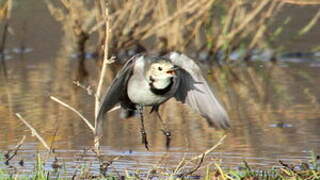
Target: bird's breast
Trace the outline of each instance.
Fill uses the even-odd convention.
[[[134,103],[147,106],[157,105],[162,103],[171,97],[172,97],[172,93],[169,92],[165,94],[157,94],[152,91],[150,86],[148,82],[143,78],[132,76],[129,81],[127,87],[127,91],[129,99]]]

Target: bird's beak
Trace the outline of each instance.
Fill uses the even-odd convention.
[[[179,69],[177,67],[174,67],[166,72],[169,74],[174,75],[176,74],[176,70]]]

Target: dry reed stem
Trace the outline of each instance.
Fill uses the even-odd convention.
[[[203,0],[180,1],[182,0],[176,2],[175,11],[172,11],[170,6],[163,1],[148,1],[136,3],[136,1],[128,1],[124,3],[121,9],[117,9],[116,12],[111,15],[114,19],[112,26],[112,31],[117,40],[112,42],[115,49],[117,49],[130,46],[136,42],[143,40],[152,36],[169,38],[170,40],[164,50],[175,49],[183,50],[190,42],[190,33],[199,34],[201,27],[196,31],[191,27],[186,27],[190,25],[199,24],[196,26],[202,26],[207,19],[205,18],[210,11],[208,11],[216,0],[211,0],[207,1]],[[187,42],[184,40],[187,38]]]
[[[63,30],[67,33],[72,33],[74,39],[73,39],[77,44],[75,45],[84,44],[89,37],[90,33],[88,32],[93,30],[92,29],[94,25],[95,17],[95,13],[92,12],[96,10],[96,9],[91,8],[90,10],[87,5],[84,1],[78,0],[80,1],[60,0],[62,6],[54,5],[51,0],[45,0],[46,5],[51,15],[58,21],[63,25]]]
[[[61,8],[59,8],[55,7],[51,1],[49,0],[44,0],[44,2],[45,2],[50,13],[56,20],[61,22],[62,21],[64,20],[66,15],[64,13]]]
[[[222,31],[222,35],[224,35],[228,33],[232,27],[233,24],[235,19],[235,16],[238,5],[239,4],[236,3],[232,4],[232,5],[228,11],[228,15],[227,13],[226,18],[224,25],[223,23]]]
[[[184,26],[187,26],[194,22],[206,13],[208,13],[208,12],[212,6],[214,2],[215,4],[216,0],[210,0],[212,1],[205,2],[202,6],[202,4],[199,5],[203,8],[199,9],[199,11],[195,12],[198,14],[193,15],[192,18],[188,19],[184,24]]]
[[[4,59],[5,55],[4,55],[3,51],[4,51],[8,34],[9,26],[9,19],[11,18],[12,8],[12,0],[8,0],[4,3],[3,7],[0,7],[0,21],[3,21],[4,26],[2,36],[0,47],[0,53],[3,53],[3,54],[0,59],[1,63],[0,66],[4,64]]]
[[[205,35],[203,31],[204,26],[212,20],[215,22],[212,27],[215,32],[214,36],[207,37],[208,41],[214,42],[212,52],[223,47],[237,47],[244,39],[253,38],[249,42],[249,47],[264,46],[257,42],[265,38],[266,31],[264,27],[260,26],[262,22],[265,22],[264,26],[269,22],[264,12],[273,9],[268,5],[278,3],[285,4],[287,0],[269,0],[253,2],[233,1],[228,1],[225,3],[215,0],[179,0],[175,2],[169,2],[164,0],[154,1],[142,0],[144,1],[110,1],[110,11],[108,17],[113,20],[109,28],[112,33],[113,41],[108,40],[109,48],[109,52],[116,52],[123,48],[127,48],[132,45],[152,37],[158,38],[162,37],[170,40],[165,45],[164,51],[171,49],[183,50],[190,45],[194,45],[197,47],[205,47],[204,41],[197,43],[199,39]],[[80,29],[90,35],[97,32],[99,37],[99,41],[98,46],[101,47],[105,40],[105,30],[101,27],[106,25],[104,15],[105,8],[103,7],[105,0],[95,0],[96,7],[89,10],[97,15],[95,22],[89,21],[89,17],[78,19],[81,25]],[[221,27],[215,25],[221,23],[220,19],[211,19],[211,15],[216,15],[216,12],[210,8],[218,6],[221,4],[230,12],[223,16],[224,20]],[[71,9],[70,15],[78,12],[68,0],[61,0],[66,9]],[[91,28],[83,28],[86,21],[91,22]],[[89,12],[88,8],[80,6],[74,6],[81,8]],[[100,50],[102,55],[103,48],[96,48]],[[66,12],[62,11],[65,17]],[[248,8],[251,4],[253,6]]]
[[[261,1],[261,3],[256,7],[254,9],[251,13],[247,14],[245,19],[242,19],[242,23],[239,25],[234,29],[230,32],[224,37],[218,41],[217,46],[217,47],[221,47],[225,42],[225,40],[229,41],[233,39],[234,39],[235,36],[245,29],[245,27],[247,27],[251,21],[253,21],[255,17],[257,17],[260,12],[268,5],[271,0],[264,0],[266,1]]]
[[[203,161],[204,163],[205,154],[202,154],[202,156],[200,160],[197,164],[197,166],[193,168],[193,169],[189,171],[179,175],[180,177],[184,177],[192,174],[198,170],[202,165]]]
[[[89,36],[90,35],[97,31],[103,26],[106,24],[104,23],[106,22],[102,21],[98,23],[91,28],[88,32]]]
[[[105,18],[104,18],[106,22],[105,25],[105,32],[106,30],[104,49],[104,55],[101,72],[96,93],[95,110],[95,120],[97,117],[98,113],[100,104],[100,100],[102,92],[102,87],[105,77],[106,73],[107,65],[111,63],[111,62],[108,61],[108,51],[109,45],[108,47],[109,37],[110,28],[109,25],[109,14],[108,7],[106,7],[105,12]]]
[[[127,1],[123,6],[123,8],[118,10],[111,15],[114,19],[111,29],[114,34],[114,37],[117,37],[117,41],[113,41],[115,47],[119,49],[120,48],[126,47],[133,44],[138,40],[139,41],[144,34],[150,29],[151,29],[153,25],[153,21],[151,18],[154,11],[154,7],[156,6],[156,1],[146,1],[142,3],[136,3],[136,1]]]
[[[50,100],[51,99],[67,108],[76,113],[85,123],[90,129],[93,133],[95,133],[95,129],[92,125],[88,120],[88,119],[84,117],[81,113],[74,108],[67,104],[57,98],[53,96],[50,96]]]
[[[315,15],[303,29],[301,29],[301,31],[297,34],[302,35],[306,33],[312,29],[312,27],[314,27],[317,23],[320,18],[320,10],[318,10],[318,11]]]
[[[197,160],[202,158],[203,155],[206,156],[211,152],[214,150],[223,143],[224,139],[228,136],[227,135],[223,135],[225,136],[222,136],[218,142],[213,146],[209,149],[200,155],[197,156],[191,159],[191,161]]]
[[[184,156],[177,166],[174,171],[173,174],[177,174],[180,170],[181,169],[183,168],[186,163],[186,159]]]
[[[221,168],[217,163],[215,163],[216,169],[217,167],[219,174],[220,172],[220,178],[221,176],[222,180],[227,180],[225,176],[225,174],[223,170]]]
[[[261,18],[260,23],[257,24],[257,27],[259,27],[252,39],[249,46],[248,45],[248,49],[251,49],[255,47],[261,40],[262,43],[261,38],[262,40],[267,29],[267,23],[270,18],[275,15],[276,11],[281,4],[280,2],[276,1],[272,1],[270,6],[266,13]]]
[[[106,4],[105,5],[102,1],[101,6],[103,10],[105,10],[104,18],[105,22],[105,35],[104,52],[104,56],[102,65],[102,69],[101,71],[97,89],[96,93],[95,104],[95,132],[97,132],[97,128],[99,128],[97,122],[97,117],[99,112],[101,93],[102,95],[102,85],[103,85],[106,74],[107,65],[112,63],[114,61],[109,60],[108,58],[109,42],[111,30],[110,31],[110,26],[109,7],[109,1],[107,0]],[[99,152],[100,144],[100,139],[99,135],[95,133],[94,141],[94,145],[97,151]]]
[[[200,160],[195,168],[192,170],[186,173],[182,174],[180,174],[180,176],[184,176],[186,175],[194,172],[201,167],[201,165],[204,161],[205,157],[219,146],[223,143],[224,139],[228,136],[227,135],[223,135],[216,144],[209,149],[197,156],[187,161],[184,159],[182,159],[179,163],[177,167],[174,171],[174,174],[178,174],[179,171],[184,167],[186,163],[189,163],[196,160]]]
[[[278,0],[278,1],[291,4],[302,5],[315,5],[320,4],[320,1],[318,0],[309,0],[307,1],[303,0],[305,1],[297,0]]]
[[[14,150],[13,150],[8,151],[7,155],[9,156],[7,157],[6,158],[6,164],[9,164],[9,161],[14,158],[17,154],[18,151],[21,147],[25,140],[26,136],[23,136],[22,138],[14,148]],[[13,153],[10,157],[10,153],[13,151]]]
[[[23,136],[22,138],[15,147],[14,149],[19,149],[21,147],[25,140],[26,136]]]
[[[46,142],[44,140],[39,134],[26,120],[18,113],[14,114],[31,130],[32,134],[36,136],[37,138],[48,151],[50,151],[50,149]]]
[[[0,21],[6,20],[10,19],[12,11],[12,0],[7,0],[0,8]]]
[[[196,2],[198,2],[198,0],[194,0],[190,1],[179,10],[173,14],[173,15],[155,25],[153,25],[151,29],[149,29],[147,33],[143,35],[141,39],[145,39],[150,36],[154,34],[156,32],[163,26],[169,23],[175,19],[176,18],[185,13],[190,11],[191,10],[195,9],[197,6]]]

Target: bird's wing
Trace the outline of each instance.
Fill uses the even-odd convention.
[[[202,116],[208,121],[209,125],[218,128],[226,129],[230,127],[228,115],[223,107],[217,99],[204,78],[198,65],[191,59],[185,55],[173,52],[168,55],[168,56],[171,61],[177,66],[182,69],[178,70],[180,81],[179,87],[175,94],[175,98],[183,103],[188,105]]]
[[[96,132],[96,134],[101,135],[102,135],[102,125],[104,117],[104,114],[113,108],[116,104],[120,103],[121,98],[125,92],[123,91],[126,91],[126,85],[133,71],[133,67],[135,62],[138,56],[134,56],[126,62],[122,68],[117,74],[115,78],[107,90],[105,95],[102,97],[97,117]]]

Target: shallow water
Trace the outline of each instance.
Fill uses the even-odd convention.
[[[145,171],[159,165],[168,168],[174,168],[183,157],[190,157],[200,154],[214,145],[225,133],[227,137],[221,146],[209,155],[207,163],[221,162],[224,167],[238,167],[243,161],[247,161],[252,166],[264,168],[278,165],[278,159],[290,163],[296,163],[310,159],[310,152],[320,153],[320,108],[319,104],[320,98],[319,59],[302,60],[296,61],[285,60],[278,63],[262,62],[258,61],[250,64],[238,64],[234,62],[222,68],[214,67],[210,68],[204,67],[208,79],[228,111],[232,125],[232,129],[226,132],[216,130],[208,127],[205,121],[189,109],[171,100],[161,107],[161,116],[167,121],[172,134],[172,140],[170,150],[166,149],[164,136],[160,130],[160,122],[152,115],[146,115],[146,125],[151,151],[147,151],[141,143],[139,128],[139,122],[138,118],[120,119],[118,110],[109,114],[109,118],[104,127],[104,137],[102,141],[102,152],[107,160],[122,156],[111,165],[110,171],[134,170],[138,169]],[[28,27],[32,27],[34,22],[46,20],[46,26],[38,25],[39,32],[27,31],[27,45],[33,51],[20,54],[10,53],[11,59],[5,60],[7,75],[0,71],[0,151],[4,154],[8,150],[13,148],[19,142],[23,135],[27,135],[26,140],[18,154],[10,163],[22,169],[27,172],[31,172],[38,151],[43,152],[44,148],[30,133],[29,129],[15,117],[14,113],[20,113],[44,138],[49,143],[54,142],[53,146],[59,161],[67,167],[68,176],[72,176],[75,167],[92,163],[92,172],[98,173],[99,165],[94,153],[88,149],[92,148],[93,140],[92,134],[78,116],[64,107],[51,100],[48,96],[55,96],[79,110],[87,117],[92,120],[94,108],[94,98],[88,95],[86,91],[76,86],[71,82],[80,78],[85,85],[96,86],[96,80],[97,69],[93,60],[87,60],[85,64],[88,75],[85,77],[77,61],[71,57],[72,53],[65,42],[65,37],[56,26],[48,14],[39,12],[43,16],[35,16],[36,21],[29,21]],[[13,48],[18,47],[20,41],[10,37],[7,52],[14,52]],[[108,72],[109,83],[119,66],[114,65]],[[45,168],[52,169],[51,165],[54,160],[54,156],[50,156]],[[24,168],[18,165],[19,160],[25,160]],[[21,21],[13,25],[17,30],[21,25]],[[50,29],[49,36],[41,30]],[[40,3],[35,3],[35,8],[42,8]],[[0,161],[0,168],[6,166]],[[17,13],[17,19],[21,19]]]
[[[209,127],[203,119],[172,99],[160,108],[162,116],[168,123],[173,135],[170,149],[166,151],[165,139],[162,133],[160,124],[153,115],[146,115],[146,128],[151,148],[148,152],[141,143],[139,131],[139,118],[121,119],[118,111],[110,113],[109,118],[104,127],[104,137],[102,141],[102,151],[108,160],[121,156],[112,166],[118,171],[126,169],[136,169],[147,170],[158,164],[174,168],[184,156],[191,157],[205,151],[215,144],[226,133],[227,137],[222,145],[208,156],[213,159],[220,160],[225,167],[238,167],[244,160],[253,166],[265,168],[279,165],[277,160],[283,160],[289,163],[295,163],[309,159],[311,150],[319,154],[320,144],[320,135],[319,86],[320,80],[316,77],[320,72],[319,67],[310,67],[310,63],[291,64],[287,63],[277,64],[257,62],[250,65],[231,65],[232,72],[241,80],[236,80],[224,70],[212,67],[213,73],[207,74],[211,85],[215,86],[216,92],[226,106],[232,122],[232,129],[227,132],[219,131]],[[14,113],[19,113],[50,143],[57,132],[53,146],[56,150],[56,157],[69,168],[70,174],[74,171],[71,167],[77,167],[79,163],[92,162],[92,171],[96,172],[99,165],[94,153],[87,149],[92,146],[92,135],[89,129],[74,113],[49,99],[50,94],[60,99],[81,111],[87,118],[92,119],[94,103],[93,97],[89,96],[85,90],[75,86],[72,82],[76,75],[73,68],[77,66],[77,62],[69,58],[63,58],[50,61],[40,61],[27,58],[7,61],[8,79],[1,77],[0,98],[0,117],[2,124],[0,128],[0,148],[4,153],[8,150],[13,148],[23,135],[27,135],[27,139],[18,155],[11,163],[17,164],[19,160],[24,159],[26,170],[31,171],[32,167],[35,162],[35,155],[38,150],[45,150],[31,134],[24,124],[15,117]],[[95,77],[94,61],[87,61],[89,76],[85,82],[90,83]],[[49,169],[55,157],[51,156],[47,164]],[[112,75],[111,70],[107,75]]]

